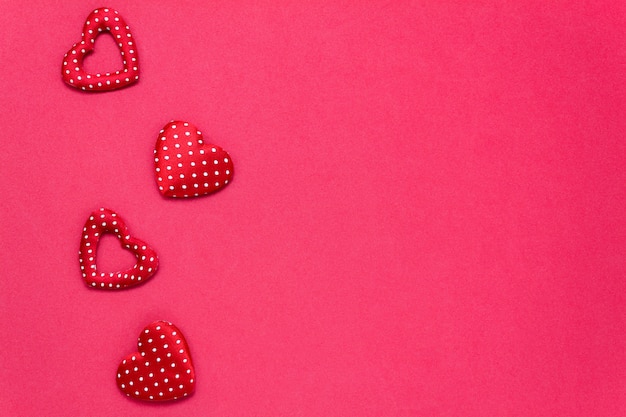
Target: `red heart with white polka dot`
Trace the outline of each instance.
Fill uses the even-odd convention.
[[[79,253],[79,260],[83,278],[89,287],[113,290],[125,288],[141,284],[151,278],[156,272],[158,265],[157,253],[144,242],[129,235],[128,229],[121,217],[109,209],[102,208],[90,215],[83,229]],[[111,233],[117,236],[123,248],[133,252],[137,259],[137,263],[132,267],[124,271],[106,273],[98,271],[96,263],[96,253],[99,240],[103,233]]]
[[[123,393],[132,398],[149,401],[162,401],[179,399],[192,394],[195,388],[195,374],[188,346],[180,330],[171,323],[164,321],[156,321],[144,328],[138,339],[138,352],[128,355],[120,364],[117,371],[117,384]]]
[[[139,75],[136,46],[131,35],[129,27],[117,11],[109,8],[100,8],[93,11],[87,18],[83,30],[81,42],[74,45],[65,55],[63,60],[62,71],[63,80],[70,86],[87,91],[107,91],[121,88],[131,85],[139,79]],[[104,31],[108,31],[114,37],[122,56],[124,69],[113,73],[97,74],[89,74],[83,68],[83,62],[86,55],[93,51],[96,37]]]
[[[157,185],[162,195],[173,198],[196,197],[212,193],[223,188],[232,180],[233,172],[233,163],[228,153],[218,146],[205,143],[201,132],[190,123],[181,121],[172,121],[161,130],[155,146],[155,165]]]

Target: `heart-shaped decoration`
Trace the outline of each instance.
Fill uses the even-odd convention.
[[[155,146],[155,167],[157,184],[160,192],[164,196],[173,198],[196,197],[213,193],[225,187],[232,180],[233,172],[233,164],[229,154],[219,146],[205,143],[201,132],[193,124],[182,121],[171,121],[161,130]]]
[[[128,355],[120,364],[117,371],[117,385],[123,393],[132,398],[149,401],[162,401],[179,399],[191,395],[195,388],[195,374],[188,346],[180,330],[170,322],[162,321],[156,321],[145,327],[138,338],[138,352]]]
[[[136,82],[139,78],[137,51],[136,46],[129,27],[117,11],[110,8],[98,8],[88,16],[83,28],[82,39],[78,44],[74,44],[64,57],[62,67],[63,80],[70,86],[87,91],[107,91],[126,87]],[[123,70],[119,70],[114,73],[97,74],[89,74],[83,68],[84,57],[93,50],[95,41],[98,35],[105,31],[110,32],[117,44],[121,53],[123,61]]]
[[[84,226],[79,251],[79,261],[84,281],[91,287],[110,290],[122,289],[141,284],[151,278],[156,272],[158,265],[157,253],[144,242],[130,235],[123,219],[111,210],[102,208],[91,214]],[[96,263],[96,253],[99,240],[103,233],[111,233],[117,236],[123,248],[133,252],[137,259],[137,263],[132,267],[124,271],[112,272],[99,272]]]

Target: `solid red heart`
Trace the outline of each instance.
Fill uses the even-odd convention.
[[[107,91],[126,87],[136,82],[139,78],[137,51],[136,46],[131,34],[129,27],[117,11],[109,8],[100,8],[93,11],[88,17],[84,25],[81,42],[72,46],[63,59],[62,72],[63,80],[70,86],[88,91]],[[84,57],[94,49],[95,38],[104,31],[109,31],[114,38],[120,50],[123,61],[123,70],[119,70],[114,73],[97,74],[89,74],[83,68]]]
[[[79,253],[79,261],[84,281],[91,287],[111,290],[122,289],[141,284],[151,278],[156,272],[158,265],[157,253],[144,242],[129,235],[128,229],[123,220],[118,214],[108,209],[102,208],[90,215],[83,229]],[[96,263],[96,253],[99,240],[103,233],[111,233],[117,236],[123,248],[133,252],[137,259],[137,263],[132,267],[124,271],[106,273],[98,271]]]
[[[192,124],[182,121],[171,121],[161,130],[155,146],[155,166],[157,185],[162,195],[173,198],[196,197],[212,193],[225,187],[232,180],[233,172],[233,163],[228,153],[219,146],[205,143],[201,132]]]
[[[195,388],[195,374],[188,346],[185,339],[179,329],[170,322],[162,321],[156,321],[145,327],[138,338],[138,352],[128,355],[120,364],[117,371],[117,385],[123,393],[132,398],[149,401],[162,401],[180,399],[192,394]]]

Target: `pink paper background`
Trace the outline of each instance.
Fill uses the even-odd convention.
[[[114,1],[36,1],[0,4],[2,134],[0,223],[1,313],[0,412],[1,416],[621,416],[626,413],[626,291],[625,142],[626,6],[620,2],[310,1]],[[120,358],[133,351],[141,327],[158,318],[173,321],[186,335],[198,370],[196,395],[179,403],[157,406],[128,400],[117,391],[114,373]],[[79,37],[86,16],[93,8],[106,5],[118,9],[128,22],[137,41],[142,79],[133,87],[108,94],[85,94],[65,86],[59,74],[63,55]],[[217,195],[188,201],[170,201],[160,197],[153,178],[152,151],[158,130],[172,118],[195,122],[211,140],[228,150],[235,163],[235,180]],[[123,215],[133,234],[151,243],[158,250],[162,266],[153,280],[140,288],[116,293],[93,291],[82,284],[77,257],[80,233],[88,213],[103,205]],[[114,70],[119,62],[111,39],[101,37],[87,68]],[[104,240],[102,265],[112,267],[130,259],[112,240]]]

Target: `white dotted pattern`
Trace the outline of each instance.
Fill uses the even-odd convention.
[[[131,85],[139,79],[139,73],[137,53],[137,49],[129,27],[117,11],[109,8],[100,8],[95,10],[88,16],[83,29],[82,40],[78,43],[73,45],[63,58],[62,71],[63,80],[72,87],[86,91],[106,91],[118,89]],[[93,50],[96,38],[103,32],[109,32],[114,37],[123,59],[123,69],[112,73],[102,73],[91,74],[86,72],[83,68],[84,57]]]
[[[83,279],[89,287],[110,290],[117,290],[141,284],[151,278],[158,268],[158,258],[156,252],[144,242],[129,235],[128,229],[123,219],[112,210],[101,208],[90,215],[83,228],[79,253],[79,261]],[[114,234],[120,241],[122,247],[132,252],[137,257],[137,263],[132,267],[124,271],[112,272],[99,272],[96,262],[96,256],[99,239],[105,233]]]
[[[149,401],[158,401],[175,400],[192,394],[195,388],[195,374],[188,346],[185,339],[179,329],[170,322],[162,321],[156,321],[144,328],[138,339],[138,352],[128,355],[120,364],[117,371],[117,385],[125,395],[132,398]]]
[[[155,148],[155,170],[157,185],[161,194],[167,197],[176,198],[196,197],[209,194],[220,190],[231,182],[233,175],[233,163],[228,153],[218,146],[205,143],[201,132],[193,124],[182,121],[171,121],[160,131]]]

